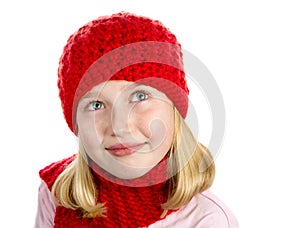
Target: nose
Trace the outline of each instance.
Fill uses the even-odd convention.
[[[128,137],[131,133],[132,119],[130,113],[130,108],[125,106],[117,107],[119,108],[114,108],[111,113],[111,120],[112,132],[112,136],[119,137]]]

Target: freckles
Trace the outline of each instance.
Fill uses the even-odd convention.
[[[95,118],[93,122],[92,128],[91,130],[95,131],[95,133],[97,136],[100,143],[102,143],[105,135],[107,134],[108,130],[111,126],[110,125],[110,121],[107,120],[102,118]]]
[[[79,130],[81,136],[87,144],[87,146],[89,145],[93,145],[97,144],[102,143],[103,139],[103,133],[104,125],[105,121],[101,120],[96,114],[92,113],[88,114],[90,115],[83,116],[86,118],[81,118],[78,120],[78,124]]]
[[[150,139],[153,143],[158,144],[162,142],[166,136],[167,128],[169,127],[167,123],[166,124],[166,119],[161,116],[157,115],[155,111],[153,112],[149,112],[146,114],[140,117],[138,122],[136,124],[137,127],[142,134],[149,139]]]
[[[160,144],[167,136],[170,132],[172,134],[174,115],[173,111],[173,107],[169,104],[160,100],[152,100],[148,102],[147,101],[139,104],[135,106],[132,110],[131,114],[131,118],[134,120],[136,128],[147,138],[154,142],[155,140],[155,144]]]
[[[148,139],[150,139],[151,138],[153,134],[151,130],[151,123],[146,122],[148,123],[143,122],[145,123],[141,123],[138,125],[140,130],[144,136]]]
[[[153,113],[148,110],[149,111],[139,112],[135,112],[135,114],[131,117],[134,122],[135,129],[136,129],[141,133],[148,139],[152,137],[153,133],[153,132],[151,129],[151,122],[156,119],[155,118],[153,115]],[[133,131],[132,124],[131,126],[131,131]]]
[[[166,129],[167,127],[165,123],[160,119],[154,119],[150,122],[150,126],[149,126],[153,140],[155,141],[160,140],[160,141],[164,139],[166,135],[167,129]]]

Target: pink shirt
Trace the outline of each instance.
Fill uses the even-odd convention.
[[[148,227],[150,228],[164,228],[168,227],[177,228],[187,227],[198,228],[238,228],[238,224],[236,219],[231,211],[209,190],[204,192],[193,197],[191,201],[186,205],[179,210],[169,215],[164,219],[156,222]],[[50,192],[46,184],[42,180],[39,190],[38,208],[37,213],[36,219],[35,228],[54,228],[54,223],[55,211],[56,207],[52,200]]]

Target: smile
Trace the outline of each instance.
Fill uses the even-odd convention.
[[[105,148],[109,153],[115,156],[120,157],[127,156],[132,154],[136,152],[146,144],[142,143],[140,144],[116,144]]]

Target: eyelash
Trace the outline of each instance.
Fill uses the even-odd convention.
[[[130,101],[133,102],[143,101],[148,99],[150,96],[149,92],[148,92],[144,90],[138,90],[134,92],[133,92],[130,97]],[[100,109],[104,109],[102,108],[105,107],[104,103],[98,100],[94,100],[96,101],[92,101],[88,103],[87,108],[88,111],[96,111]],[[133,100],[134,96],[138,94],[138,93],[142,93],[145,94],[145,98],[142,100]],[[97,104],[95,103],[100,103],[101,105],[101,107],[96,109],[90,106]]]
[[[150,96],[149,92],[148,92],[144,90],[138,90],[134,92],[133,92],[130,97],[130,100],[133,102],[143,101],[148,99]],[[132,101],[135,95],[139,94],[137,93],[141,93],[145,94],[145,99],[142,100]]]
[[[88,111],[96,111],[103,108],[104,106],[103,102],[96,100],[97,101],[92,101],[88,103],[87,108]],[[92,107],[91,106],[97,103],[100,103],[101,104],[101,108],[95,109]]]

